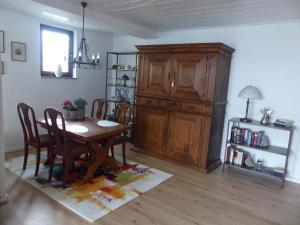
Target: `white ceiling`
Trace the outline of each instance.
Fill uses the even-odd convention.
[[[197,28],[236,26],[254,24],[282,22],[300,20],[300,0],[86,0],[89,4],[85,15],[89,18],[88,23],[91,29],[127,34],[142,37],[155,37],[156,32]],[[37,16],[37,8],[42,7],[48,7],[48,10],[61,16],[73,17],[68,23],[75,26],[81,22],[81,8],[80,4],[81,0],[0,0],[0,9],[1,7],[1,1],[6,3],[4,7],[12,9]],[[75,20],[74,15],[78,15]],[[17,3],[13,6],[12,2]],[[29,7],[35,6],[35,9]]]

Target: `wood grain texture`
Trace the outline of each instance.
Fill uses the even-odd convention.
[[[128,151],[128,159],[174,174],[174,177],[120,208],[114,211],[93,224],[98,225],[220,225],[300,225],[300,185],[287,182],[286,187],[282,190],[276,181],[264,176],[257,176],[239,171],[229,170],[223,175],[219,168],[208,175],[201,173],[197,170],[130,151]],[[6,177],[5,184],[10,197],[10,202],[0,208],[0,225],[6,225],[72,225],[88,225],[89,223],[24,182],[6,170]],[[116,147],[116,153],[120,154],[118,149]],[[6,156],[10,157],[16,153]]]

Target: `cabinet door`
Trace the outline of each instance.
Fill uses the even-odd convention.
[[[173,70],[171,74],[171,80],[175,81],[174,85],[172,85],[171,90],[171,96],[181,98],[191,99],[204,100],[206,92],[207,86],[206,60],[206,54],[176,54],[173,59],[172,64]]]
[[[147,151],[153,152],[162,155],[166,154],[167,139],[168,123],[168,111],[164,110],[160,110],[143,107],[137,107],[136,126],[136,143],[137,147]]]
[[[171,65],[170,54],[141,54],[140,57],[140,64],[139,83],[138,92],[144,94],[148,94],[160,96],[165,96],[169,95],[170,87],[170,83],[168,75],[170,74]]]
[[[203,117],[199,115],[193,114],[173,112],[169,112],[169,136],[168,141],[167,156],[174,159],[187,162],[191,162],[198,165],[201,148],[200,144],[201,140],[201,134],[202,130],[201,130],[203,122]]]

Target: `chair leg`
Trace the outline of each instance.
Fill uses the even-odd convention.
[[[47,165],[49,165],[49,156],[51,148],[51,146],[47,146],[47,158],[45,162],[44,163],[45,167]]]
[[[51,180],[53,172],[54,163],[55,157],[53,154],[53,153],[50,152],[49,155],[49,166],[50,164],[49,171],[48,182],[51,182]]]
[[[28,144],[25,144],[24,147],[24,159],[23,166],[23,170],[26,170],[27,160],[28,160],[29,148]]]
[[[41,148],[39,147],[35,148],[37,149],[36,164],[35,175],[36,178],[38,175],[39,170],[40,160]]]
[[[64,156],[64,164],[63,162],[64,166],[64,172],[63,181],[64,185],[66,184],[68,173],[70,163],[70,159],[68,157]]]
[[[114,146],[112,144],[111,149],[111,154],[114,159],[115,159],[114,152]]]
[[[122,144],[122,150],[123,164],[126,165],[126,141],[123,141]]]

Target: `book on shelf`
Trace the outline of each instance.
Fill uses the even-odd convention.
[[[244,167],[244,163],[246,158],[248,157],[248,153],[242,149],[238,148],[234,145],[229,145],[226,150],[225,153],[225,162],[226,164],[230,164],[241,167]]]
[[[229,142],[235,144],[242,145],[259,148],[263,147],[261,145],[261,143],[262,137],[265,135],[264,131],[260,131],[256,132],[248,128],[241,128],[236,126],[232,126],[231,131],[230,138]]]

